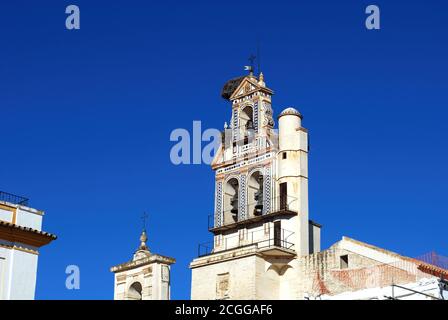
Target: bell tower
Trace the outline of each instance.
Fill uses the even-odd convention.
[[[140,239],[140,244],[131,261],[112,267],[110,272],[114,272],[115,280],[114,300],[170,300],[170,266],[175,263],[175,259],[152,253],[147,245],[147,235],[145,230],[143,230]]]
[[[273,158],[277,137],[274,130],[274,122],[271,101],[273,91],[265,86],[263,73],[257,79],[251,71],[250,75],[233,79],[227,82],[222,91],[222,97],[231,103],[231,111],[230,128],[226,124],[222,136],[222,145],[211,166],[216,171],[216,197],[214,227],[219,227],[235,223],[270,211],[272,206],[274,187],[272,179],[272,174],[275,170]]]
[[[226,123],[222,132],[221,146],[212,163],[212,168],[215,172],[215,206],[214,215],[209,218],[209,230],[213,235],[213,243],[199,245],[199,257],[190,264],[192,271],[192,299],[279,299],[294,295],[293,290],[279,290],[296,279],[299,261],[301,257],[320,250],[320,226],[308,219],[308,132],[302,125],[302,115],[293,108],[286,109],[278,116],[279,130],[275,129],[272,105],[273,91],[267,87],[263,73],[256,77],[249,67],[249,75],[231,79],[224,85],[221,95],[231,106],[230,126]]]

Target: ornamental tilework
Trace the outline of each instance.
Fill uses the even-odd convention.
[[[246,207],[246,178],[247,178],[245,174],[241,174],[239,180],[239,207],[239,221],[244,220],[247,218]]]
[[[232,118],[233,122],[232,121],[233,131],[233,141],[237,141],[238,139],[238,109],[236,108],[233,109],[233,114]]]
[[[220,181],[216,183],[215,197],[215,227],[218,227],[222,226],[222,214],[223,214],[222,210],[223,206],[222,199],[222,181]]]
[[[255,132],[257,132],[258,134],[259,120],[259,111],[258,102],[255,102],[254,107],[254,124]]]
[[[263,191],[264,195],[264,199],[263,214],[267,214],[271,212],[272,192],[272,181],[271,170],[271,166],[267,166],[265,169],[264,182]]]

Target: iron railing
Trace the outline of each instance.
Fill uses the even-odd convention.
[[[225,220],[218,225],[215,220],[215,215],[208,215],[208,229],[210,230],[219,227],[232,224],[243,221],[260,216],[276,212],[287,211],[296,212],[296,209],[293,207],[298,205],[296,197],[288,196],[282,197],[276,197],[272,198],[270,203],[271,207],[270,209],[263,207],[259,213],[258,211],[258,215],[255,213],[257,202],[253,202],[245,205],[245,219],[240,219],[239,213],[232,213],[232,209],[225,210],[221,214],[221,220]],[[229,200],[231,199],[224,199],[224,201]],[[241,210],[239,206],[238,211]],[[263,202],[263,206],[265,205]]]
[[[294,243],[290,242],[294,232],[284,229],[278,229],[277,231],[272,227],[267,230],[267,237],[262,233],[266,234],[266,230],[262,229],[250,232],[246,237],[241,237],[240,234],[233,235],[229,237],[224,236],[219,244],[212,241],[204,243],[198,244],[198,258],[216,253],[221,253],[233,249],[254,246],[258,249],[277,248],[281,248],[290,250],[294,250]]]
[[[12,194],[6,192],[0,191],[0,201],[2,201],[12,203],[14,204],[28,206],[28,203],[29,199],[24,197]]]

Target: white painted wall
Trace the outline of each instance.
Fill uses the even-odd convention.
[[[9,299],[14,300],[33,300],[35,295],[36,280],[38,257],[38,255],[13,249],[11,256],[11,263],[13,272],[10,275],[10,283],[11,283]]]
[[[0,248],[0,300],[5,300],[6,298],[9,286],[8,285],[8,262],[7,258],[9,254],[10,253],[5,251],[7,250],[3,248]]]
[[[37,248],[20,243],[12,243],[0,238],[0,241],[0,270],[0,299],[19,300],[30,300],[34,299],[35,294],[37,267],[38,261]],[[16,211],[15,225],[25,227],[41,231],[43,212],[35,209],[6,202],[2,202],[2,205],[11,208],[11,210],[0,209],[0,220],[13,223],[13,211]]]
[[[0,221],[5,221],[11,223],[12,223],[13,213],[13,212],[8,210],[2,209],[0,207]]]
[[[26,210],[22,208],[17,209],[17,214],[16,223],[17,225],[26,227],[41,231],[42,227],[42,213],[34,211]]]
[[[33,300],[35,293],[36,279],[38,256],[34,254],[14,249],[4,248],[0,247],[0,300]]]

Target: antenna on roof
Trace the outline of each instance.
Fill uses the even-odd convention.
[[[260,46],[260,42],[258,39],[257,46],[257,64],[258,62],[257,73],[260,74],[262,72],[261,67],[261,55],[260,51],[261,53]]]

